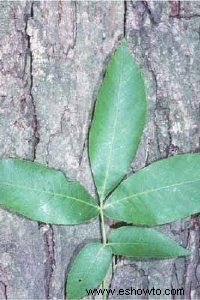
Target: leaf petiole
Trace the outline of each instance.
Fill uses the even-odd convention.
[[[100,226],[101,230],[102,240],[103,245],[106,245],[107,242],[107,238],[105,224],[104,215],[103,208],[104,202],[101,198],[100,201]],[[103,291],[106,287],[106,282],[105,278],[102,282],[102,289]],[[105,294],[104,293],[102,299],[105,300],[107,299],[105,298],[107,298]]]
[[[103,204],[101,201],[100,206],[100,223],[101,227],[102,241],[103,244],[106,245],[107,239],[105,225],[104,217],[103,208]]]

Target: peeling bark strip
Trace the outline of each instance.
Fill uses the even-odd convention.
[[[44,238],[45,252],[46,256],[45,265],[45,292],[47,300],[52,298],[51,296],[52,278],[55,266],[54,246],[54,236],[53,227],[50,225],[44,225],[45,227],[48,226],[48,228],[44,228],[45,231],[43,236]]]

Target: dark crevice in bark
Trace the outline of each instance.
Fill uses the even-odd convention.
[[[25,37],[27,41],[27,56],[26,60],[29,59],[29,73],[30,77],[29,94],[32,103],[33,111],[33,129],[34,133],[33,150],[33,156],[32,160],[34,161],[36,158],[37,145],[39,144],[40,138],[39,131],[39,127],[37,115],[36,106],[34,99],[33,92],[32,94],[33,86],[33,56],[31,44],[31,37],[28,33],[27,31],[28,27],[28,23],[30,19],[33,19],[34,15],[34,10],[33,6],[34,4],[33,2],[31,3],[30,14],[25,14]]]
[[[9,299],[8,298],[7,293],[7,285],[2,281],[0,281],[0,288],[2,292],[4,299],[5,300]]]
[[[159,107],[158,90],[158,86],[157,77],[155,72],[151,65],[150,60],[147,59],[147,63],[148,69],[150,72],[155,85],[155,94],[156,98],[155,102],[154,117],[154,121],[156,132],[156,139],[158,151],[160,156],[161,156],[160,142],[159,139],[159,126],[156,119],[157,119],[157,114],[156,116],[158,109],[159,111]]]
[[[45,162],[48,167],[49,164],[49,157],[50,153],[49,150],[51,141],[52,135],[50,135],[48,141],[46,148],[46,151]]]
[[[171,132],[170,117],[170,110],[168,107],[166,115],[167,121],[167,130],[169,142],[167,146],[166,147],[166,157],[169,157],[172,147],[172,137]]]
[[[183,258],[178,258],[173,261],[172,269],[171,274],[171,281],[170,285],[171,289],[183,289],[183,290],[185,294],[185,286],[186,276],[185,276],[188,263],[188,258],[186,257],[181,257]],[[170,229],[173,234],[174,235],[179,237],[177,238],[180,238],[184,232],[183,239],[181,237],[182,243],[181,247],[182,246],[185,248],[189,248],[190,230],[190,225],[187,227],[184,226],[176,230],[173,226],[171,223]],[[177,299],[175,295],[171,295],[172,299]],[[182,271],[180,271],[180,265],[181,263],[181,267]]]
[[[127,13],[127,1],[125,0],[124,3],[124,17],[123,32],[123,36],[126,37],[126,27]]]
[[[148,274],[146,274],[145,270],[141,268],[136,264],[135,263],[131,263],[127,262],[124,258],[117,257],[119,258],[114,262],[114,271],[118,270],[117,269],[117,268],[121,268],[128,267],[132,269],[134,274],[138,274],[141,280],[141,284],[143,289],[149,289],[149,281]],[[109,288],[112,288],[112,284],[115,278],[115,273],[113,273],[112,276],[111,282]],[[144,299],[148,299],[148,297],[147,295],[142,298]]]
[[[200,18],[200,15],[198,14],[194,14],[192,15],[181,15],[173,17],[171,16],[173,18],[181,19],[190,20],[196,18]]]
[[[83,146],[80,154],[79,161],[79,168],[81,166],[84,155],[84,152],[87,146],[87,137],[86,135],[84,142],[83,141]]]
[[[133,263],[131,263],[127,262],[125,258],[117,256],[116,255],[113,259],[112,266],[113,264],[111,278],[109,288],[112,288],[112,285],[114,281],[117,269],[120,268],[128,267],[132,269],[133,269],[133,273],[138,273],[141,279],[142,287],[142,288],[147,289],[149,289],[149,281],[148,274],[146,274],[145,270],[139,267],[138,266],[137,264]],[[147,297],[142,298],[144,299],[148,299],[148,295]]]
[[[67,106],[65,106],[62,115],[61,113],[60,124],[60,131],[58,132],[63,133],[63,125],[65,117],[65,115],[67,111],[68,107],[67,109]]]
[[[65,115],[68,109],[67,106],[65,106],[62,114],[61,115],[60,122],[60,126],[59,130],[58,130],[51,134],[49,136],[48,142],[46,148],[46,163],[48,166],[49,162],[49,159],[50,151],[49,151],[51,143],[53,139],[54,138],[59,135],[63,133],[63,126]]]
[[[175,261],[172,268],[172,274],[173,278],[176,278],[172,280],[171,283],[171,289],[177,288],[174,286],[174,280],[176,280],[176,282],[178,285],[179,287],[180,285],[180,283],[178,278],[178,274],[177,270],[178,272],[177,268],[176,261]],[[172,294],[172,299],[174,299],[175,298]]]
[[[146,12],[147,13],[152,24],[153,25],[157,25],[158,23],[155,18],[153,14],[149,5],[148,1],[142,1],[144,7]]]
[[[74,9],[73,24],[73,43],[71,47],[73,49],[74,49],[76,44],[77,38],[77,3],[76,1],[72,3],[74,3]]]
[[[112,288],[112,283],[115,275],[115,271],[118,265],[118,264],[120,261],[117,255],[114,255],[112,261],[112,272],[110,282],[109,288]],[[115,221],[112,222],[115,223]]]
[[[48,225],[48,229],[45,231],[43,236],[44,238],[45,253],[46,257],[45,266],[45,291],[46,299],[51,299],[51,289],[53,272],[54,272],[55,263],[54,244],[55,246],[54,238],[54,234],[53,227],[50,225]]]
[[[145,163],[144,164],[145,167],[149,165],[149,157],[150,153],[151,139],[149,138],[147,138],[146,149]]]
[[[144,270],[141,268],[139,268],[137,264],[129,264],[130,267],[133,268],[134,272],[138,272],[139,276],[140,274],[142,286],[144,289],[149,289],[149,281],[148,274],[146,274]],[[147,295],[142,298],[144,299],[148,299],[148,295]]]
[[[122,267],[124,266],[124,262],[122,258],[118,257],[117,255],[113,255],[112,263],[112,267],[111,271],[112,271],[110,280],[109,284],[108,289],[112,289],[112,285],[115,277],[116,271],[117,268],[122,266]],[[109,297],[108,297],[109,299],[111,298]],[[115,222],[114,220],[113,223]]]
[[[170,110],[169,106],[166,110],[167,127],[168,140],[168,144],[165,149],[166,155],[166,157],[169,157],[171,155],[175,155],[173,154],[179,153],[181,152],[178,146],[176,146],[173,142],[172,143],[173,139],[171,131],[171,124],[172,120],[170,120]]]
[[[58,25],[60,25],[62,17],[62,1],[60,0],[58,0]]]

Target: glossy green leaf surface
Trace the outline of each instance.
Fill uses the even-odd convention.
[[[67,284],[67,299],[79,299],[87,295],[86,289],[93,289],[98,287],[101,283],[106,275],[107,272],[112,260],[112,249],[108,246],[98,243],[87,244],[83,249],[81,249],[74,261],[68,275]]]
[[[125,226],[115,230],[109,235],[108,240],[109,244],[112,249],[114,254],[132,257],[149,258],[166,258],[182,256],[189,255],[189,251],[180,246],[175,242],[163,234],[155,230],[146,228],[129,226]]]
[[[103,199],[121,180],[127,171],[136,153],[143,129],[145,122],[146,108],[145,89],[143,80],[139,68],[134,61],[132,55],[124,42],[117,49],[108,66],[104,80],[99,92],[89,137],[89,148],[90,160],[94,178],[100,198]]]
[[[109,198],[106,203],[104,213],[109,217],[115,219],[142,225],[158,225],[174,221],[191,215],[200,212],[200,154],[182,154],[156,162],[132,175],[127,180],[123,181]]]
[[[10,210],[19,213],[31,219],[47,223],[60,224],[77,224],[88,220],[98,215],[98,208],[91,198],[81,185],[77,182],[69,182],[61,172],[55,170],[36,163],[15,159],[2,159],[0,162],[0,203]]]

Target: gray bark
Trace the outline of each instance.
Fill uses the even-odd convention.
[[[90,123],[93,105],[109,58],[122,36],[126,35],[130,48],[143,71],[147,86],[148,106],[148,120],[136,159],[132,166],[132,170],[136,170],[158,159],[178,153],[199,151],[199,66],[200,6],[198,2],[167,1],[163,2],[144,1],[134,2],[111,1],[103,2],[92,1],[76,2],[54,1],[28,2],[0,1],[0,157],[19,157],[40,162],[61,170],[70,178],[79,180],[91,194],[95,194],[88,162],[87,149],[87,134]],[[64,299],[65,281],[68,265],[76,250],[84,241],[99,238],[99,225],[97,220],[84,225],[74,226],[51,226],[30,221],[18,215],[9,212],[2,208],[0,214],[0,299]],[[150,260],[143,262],[119,259],[112,280],[112,287],[119,288],[132,287],[178,288],[183,287],[185,291],[184,299],[198,299],[200,295],[199,280],[200,280],[199,243],[200,226],[198,216],[160,228],[184,246],[191,248],[192,254],[190,258],[156,261]]]

